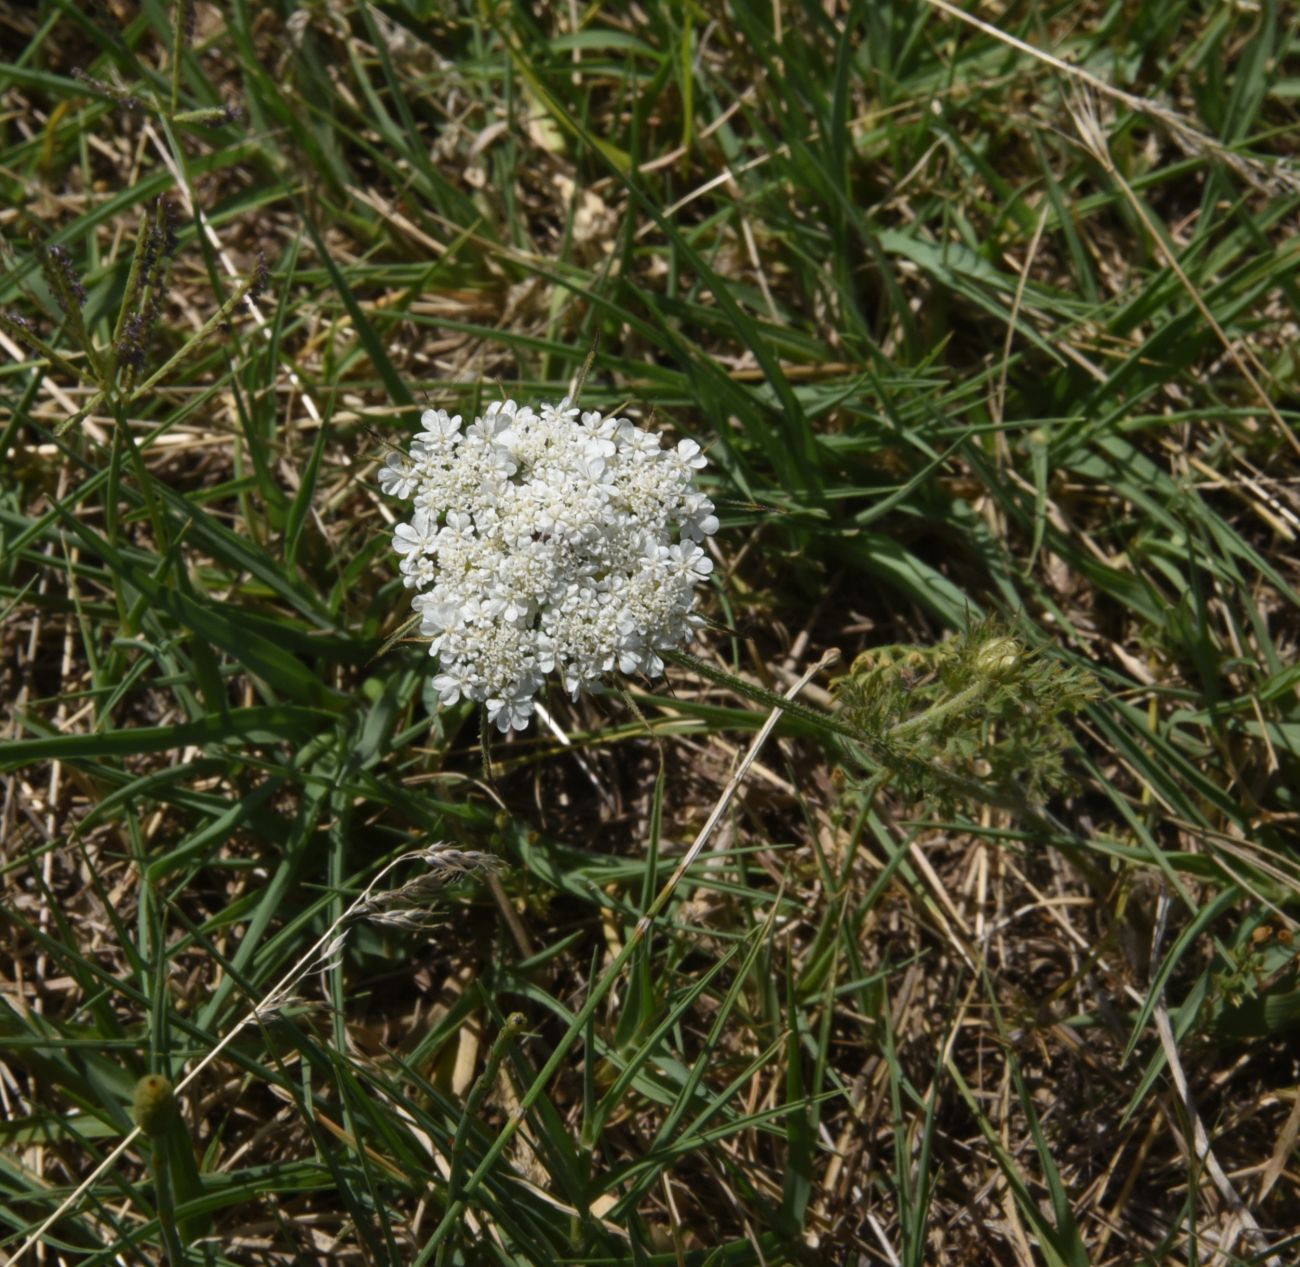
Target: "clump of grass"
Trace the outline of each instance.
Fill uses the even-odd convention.
[[[42,273],[64,317],[59,332],[72,347],[62,351],[38,332],[34,323],[22,314],[0,313],[0,327],[49,366],[92,393],[85,407],[61,421],[55,432],[61,435],[95,411],[106,412],[117,420],[124,434],[130,435],[124,423],[129,413],[172,376],[191,355],[216,333],[229,327],[230,318],[246,300],[255,299],[266,289],[270,279],[265,260],[225,298],[197,331],[190,333],[162,365],[150,369],[158,328],[169,299],[171,271],[178,245],[177,213],[173,202],[163,195],[140,224],[124,290],[110,340],[99,346],[82,318],[87,291],[70,253],[63,245],[37,246],[35,253]]]

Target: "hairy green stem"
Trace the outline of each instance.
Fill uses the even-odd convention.
[[[974,702],[987,690],[989,683],[980,679],[948,699],[935,704],[920,714],[895,725],[886,734],[887,741],[894,742],[905,739],[919,732],[923,732],[945,717],[961,711]]]
[[[523,1013],[515,1012],[508,1017],[494,1041],[479,1077],[472,1087],[464,1105],[451,1148],[450,1170],[447,1187],[448,1203],[454,1203],[458,1198],[464,1171],[464,1151],[470,1123],[476,1117],[489,1089],[495,1080],[498,1070],[510,1044],[526,1028],[527,1020]],[[440,1267],[444,1264],[451,1241],[449,1236],[439,1245],[436,1263]]]
[[[863,736],[851,727],[831,716],[793,701],[789,701],[783,696],[716,667],[703,660],[681,651],[666,651],[661,653],[665,660],[695,673],[767,708],[780,708],[788,715],[799,718],[814,726],[860,744],[864,742]]]

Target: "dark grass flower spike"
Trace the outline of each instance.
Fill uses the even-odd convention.
[[[127,89],[101,80],[80,67],[75,67],[71,72],[72,77],[94,93],[112,101],[128,111],[137,112],[147,109],[146,103]]]
[[[65,314],[71,315],[73,311],[82,309],[86,301],[87,293],[70,254],[64,246],[56,244],[45,251],[42,261],[45,266],[45,274],[51,283],[58,301]]]
[[[152,217],[146,223],[138,239],[114,342],[117,365],[125,368],[128,383],[144,369],[155,328],[163,310],[170,278],[170,266],[178,246],[175,205],[164,195],[156,201]]]

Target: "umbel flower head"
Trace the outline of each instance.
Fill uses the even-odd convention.
[[[444,705],[466,698],[483,703],[500,731],[526,728],[545,677],[554,670],[574,699],[583,688],[597,690],[608,672],[661,674],[661,651],[678,647],[704,622],[695,609],[696,587],[713,569],[699,542],[719,527],[712,502],[695,486],[695,473],[707,464],[696,442],[684,439],[671,449],[627,419],[580,411],[567,398],[539,409],[496,401],[469,427],[443,410],[426,410],[408,453],[393,455],[379,472],[382,491],[414,503],[410,518],[395,528],[394,545],[421,629],[440,665],[433,683]]]

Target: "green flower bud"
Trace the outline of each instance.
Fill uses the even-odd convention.
[[[176,1102],[171,1082],[164,1076],[157,1074],[148,1074],[139,1079],[135,1087],[133,1097],[133,1118],[143,1132],[152,1137],[158,1137],[165,1132],[176,1111]]]
[[[992,638],[983,644],[974,655],[972,664],[975,671],[985,677],[995,680],[1005,679],[1013,673],[1020,661],[1024,649],[1015,638],[1004,635]]]

